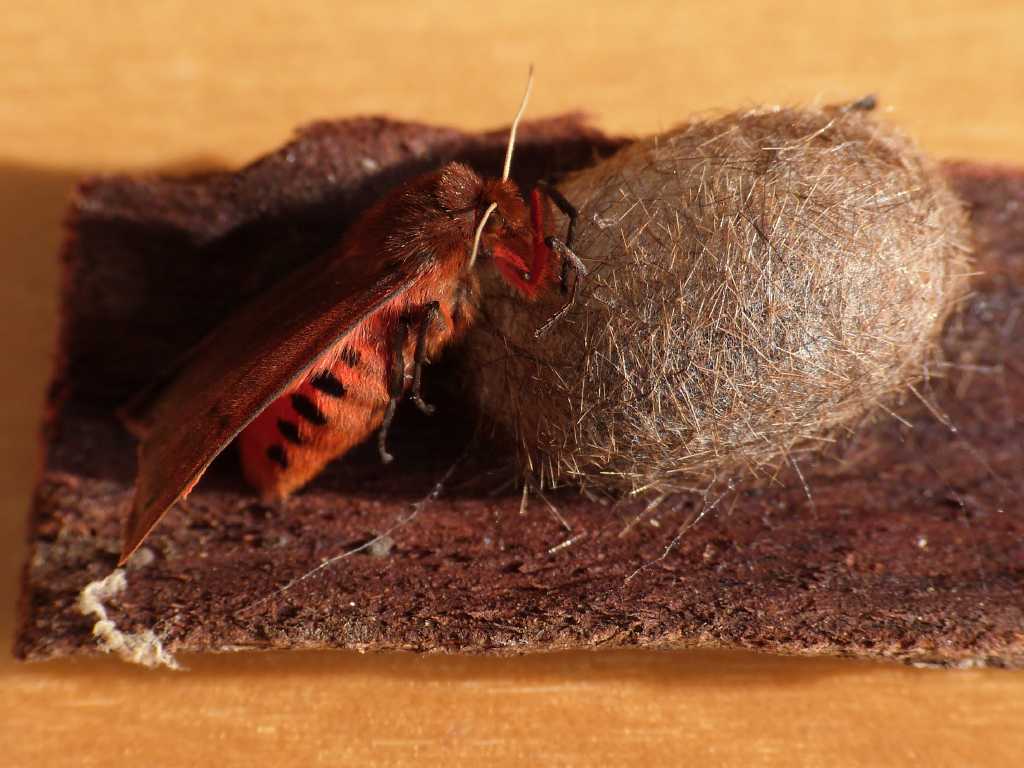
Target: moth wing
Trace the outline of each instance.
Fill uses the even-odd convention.
[[[421,257],[384,271],[378,259],[346,258],[335,251],[298,270],[236,313],[203,340],[180,373],[147,402],[146,413],[137,416],[144,425],[138,451],[138,472],[135,493],[125,527],[121,564],[130,556],[166,512],[177,501],[186,496],[216,456],[273,401],[310,369],[318,357],[352,330],[359,322],[409,288],[430,267],[430,259]]]

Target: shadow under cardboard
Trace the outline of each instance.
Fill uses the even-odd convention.
[[[215,466],[187,503],[170,513],[150,546],[156,562],[128,573],[131,589],[116,611],[125,629],[155,628],[170,647],[181,649],[322,647],[513,651],[627,645],[721,645],[800,653],[814,647],[834,653],[955,663],[1020,664],[1024,612],[1020,578],[1022,525],[1019,426],[1023,398],[1013,321],[1022,308],[1021,221],[1000,221],[1000,200],[1024,198],[1019,175],[966,167],[950,172],[984,219],[979,294],[946,335],[962,363],[942,392],[925,393],[940,409],[913,402],[901,413],[914,427],[884,420],[856,435],[828,461],[804,468],[813,502],[793,476],[737,493],[679,542],[674,531],[699,508],[700,499],[683,499],[651,515],[627,537],[619,535],[643,506],[605,507],[565,493],[556,516],[537,501],[521,516],[518,495],[488,495],[488,484],[501,485],[501,461],[471,466],[494,473],[443,500],[401,531],[389,556],[354,556],[252,614],[254,595],[272,595],[283,583],[387,528],[429,489],[474,431],[456,391],[441,386],[451,371],[432,366],[427,380],[440,414],[428,419],[409,407],[401,412],[393,443],[398,465],[384,469],[371,445],[355,451],[277,509],[258,504],[241,485],[230,452]],[[66,301],[64,345],[69,355],[53,394],[66,396],[60,417],[51,424],[47,474],[39,488],[18,653],[34,659],[91,650],[90,621],[76,614],[73,601],[84,582],[105,575],[116,558],[119,524],[134,472],[134,445],[110,411],[193,343],[225,312],[337,237],[348,221],[394,179],[436,161],[417,132],[424,130],[442,156],[468,156],[485,168],[501,154],[496,140],[400,125],[399,158],[382,173],[368,172],[359,151],[323,168],[324,152],[298,141],[287,174],[311,174],[322,197],[310,204],[306,185],[285,186],[269,204],[258,195],[288,147],[238,173],[196,182],[115,179],[91,190],[93,206],[80,209],[75,274]],[[565,167],[565,155],[530,143],[528,129],[518,161],[535,178]],[[590,134],[569,142],[575,162],[587,160],[610,142]],[[226,200],[242,208],[206,219],[196,214]],[[69,182],[60,175],[40,183],[53,196]],[[350,187],[327,179],[333,172],[349,174]],[[329,138],[329,125],[309,134]],[[948,413],[958,433],[942,424]]]
[[[748,690],[811,685],[824,680],[882,672],[911,682],[930,672],[863,660],[784,656],[732,650],[698,650],[643,652],[632,648],[603,651],[565,651],[499,658],[465,655],[417,655],[402,653],[383,653],[372,656],[346,651],[301,651],[218,654],[183,654],[179,659],[187,671],[191,683],[205,681],[229,684],[249,680],[256,674],[272,674],[278,682],[283,678],[304,679],[329,675],[344,678],[359,676],[381,680],[428,684],[493,683],[512,681],[521,686],[570,684],[579,682],[632,683],[671,688],[741,688]],[[74,658],[23,668],[15,673],[54,678],[80,677],[91,681],[137,675],[141,679],[151,679],[153,674],[166,675],[168,680],[178,679],[179,673],[169,670],[148,670],[108,658]]]

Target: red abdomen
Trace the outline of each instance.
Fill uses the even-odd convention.
[[[296,387],[277,399],[242,432],[238,439],[243,471],[248,482],[258,489],[265,499],[281,498],[300,487],[319,472],[329,460],[344,453],[367,437],[380,426],[388,397],[385,386],[383,350],[343,346],[334,365],[310,374]]]
[[[381,425],[389,398],[387,375],[391,353],[388,343],[396,323],[430,300],[440,300],[441,316],[428,333],[427,355],[431,359],[464,330],[473,317],[477,287],[475,277],[464,283],[446,286],[442,296],[433,297],[433,292],[417,288],[397,302],[367,317],[322,358],[300,382],[277,399],[243,430],[237,439],[245,478],[266,500],[282,498],[311,480],[330,460],[339,457],[374,433]],[[411,381],[417,328],[412,327],[402,354],[406,364],[406,387]]]

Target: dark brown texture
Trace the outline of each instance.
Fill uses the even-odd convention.
[[[773,486],[737,490],[722,500],[675,496],[638,521],[644,504],[605,505],[570,493],[531,501],[522,515],[518,493],[494,494],[508,474],[487,441],[449,484],[445,495],[392,535],[393,543],[348,558],[260,605],[251,604],[321,562],[386,530],[426,493],[471,437],[474,419],[444,388],[445,364],[426,371],[439,411],[431,420],[410,408],[400,410],[391,466],[382,468],[370,446],[335,464],[306,491],[271,509],[243,488],[230,456],[218,462],[186,503],[170,513],[128,572],[128,589],[111,603],[111,616],[126,632],[153,628],[171,651],[283,647],[338,647],[509,652],[612,645],[748,647],[786,653],[833,653],[945,664],[1024,665],[1024,447],[1020,438],[1024,396],[1024,174],[951,164],[949,175],[971,208],[979,250],[973,297],[944,334],[949,370],[922,393],[930,405],[907,399],[896,418],[883,419],[804,471],[811,500],[797,477],[781,475]],[[95,649],[90,621],[73,609],[77,592],[89,581],[106,576],[117,559],[121,518],[130,498],[135,447],[110,410],[214,324],[231,306],[331,243],[362,208],[399,179],[457,156],[488,172],[499,166],[503,133],[471,138],[453,131],[369,120],[319,125],[276,154],[240,172],[179,181],[111,179],[89,183],[76,202],[64,300],[63,367],[55,382],[45,471],[37,493],[16,650],[23,658],[40,659]],[[517,163],[523,182],[583,165],[615,144],[569,119],[524,126]],[[716,508],[670,547],[680,525],[717,500]]]

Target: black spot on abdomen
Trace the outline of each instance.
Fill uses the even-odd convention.
[[[291,403],[295,411],[306,420],[311,423],[318,426],[323,426],[327,424],[327,419],[314,402],[304,395],[300,393],[291,395]]]
[[[289,442],[296,445],[301,445],[303,442],[299,433],[297,423],[282,419],[277,420],[277,427],[280,434]]]
[[[281,445],[276,444],[267,448],[266,454],[269,459],[280,466],[283,469],[287,469],[289,465],[286,453]]]
[[[345,396],[346,390],[343,384],[329,371],[323,371],[311,380],[311,385],[319,391],[332,397],[340,398]]]

